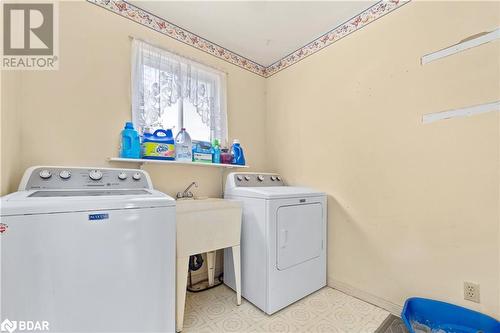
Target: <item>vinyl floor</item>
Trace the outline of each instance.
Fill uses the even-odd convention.
[[[305,298],[270,316],[266,314],[243,298],[241,306],[236,306],[236,294],[228,287],[224,285],[199,293],[187,293],[186,307],[183,333],[247,332],[260,333],[287,332],[370,333],[374,333],[389,315],[387,311],[331,288],[326,287]]]

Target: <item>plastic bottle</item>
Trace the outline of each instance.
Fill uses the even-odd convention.
[[[143,141],[146,137],[147,138],[153,135],[153,133],[152,133],[150,128],[149,127],[145,127],[143,130],[142,139]]]
[[[182,128],[180,132],[177,135],[175,139],[176,160],[181,161],[187,161],[191,162],[192,160],[192,141],[189,134],[187,132],[185,128]]]
[[[232,164],[243,165],[245,165],[245,159],[244,155],[243,150],[238,139],[233,139],[233,144],[231,148],[231,153],[233,157]]]
[[[223,164],[232,164],[232,155],[229,149],[227,148],[222,148],[220,157],[222,165]]]
[[[149,127],[145,127],[144,129],[143,127],[143,133],[141,137],[140,136],[141,142],[141,156],[144,156],[144,147],[143,143],[149,138],[154,135],[151,133],[151,129]]]
[[[170,129],[165,130],[161,129],[157,129],[152,135],[143,136],[143,158],[148,159],[154,159],[175,160],[175,141],[173,137],[172,130]]]
[[[138,132],[134,128],[132,122],[126,122],[125,126],[121,133],[121,140],[120,157],[125,158],[141,158],[141,147],[140,140]]]
[[[212,163],[221,163],[221,153],[220,144],[218,139],[214,139],[212,143]]]

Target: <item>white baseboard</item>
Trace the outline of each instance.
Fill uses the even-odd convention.
[[[338,281],[334,279],[328,278],[328,286],[338,290],[344,293],[372,304],[388,311],[394,315],[400,317],[402,310],[402,306],[359,289],[352,286],[343,282]]]

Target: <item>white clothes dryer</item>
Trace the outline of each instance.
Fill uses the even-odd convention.
[[[287,186],[280,175],[269,173],[232,173],[227,176],[225,191],[225,198],[243,201],[243,215],[241,235],[241,272],[242,296],[265,312],[271,314],[310,294],[326,285],[326,226],[327,202],[325,193],[303,187]],[[233,289],[235,288],[231,252],[224,251],[224,283]]]

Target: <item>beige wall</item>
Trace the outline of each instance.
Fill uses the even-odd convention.
[[[265,139],[264,134],[265,106],[265,79],[174,40],[92,4],[81,2],[60,2],[60,69],[56,71],[27,71],[17,74],[15,80],[13,74],[2,77],[2,138],[9,138],[9,144],[2,140],[6,149],[2,152],[2,195],[16,189],[23,169],[33,165],[62,165],[109,166],[106,158],[118,155],[120,131],[126,121],[131,118],[130,103],[130,35],[138,37],[221,69],[227,72],[229,138],[240,138],[245,150],[246,157],[253,168],[263,169],[265,165]],[[172,195],[183,189],[192,181],[198,181],[200,185],[196,193],[200,195],[220,196],[222,170],[205,167],[144,166],[150,173],[157,188]],[[116,167],[137,167],[137,164],[112,164]]]
[[[312,186],[327,192],[329,197],[328,276],[330,285],[346,285],[401,306],[406,297],[414,295],[442,299],[499,316],[499,132],[499,116],[496,112],[424,125],[420,122],[423,114],[500,100],[500,45],[498,41],[422,66],[419,59],[422,55],[446,47],[476,33],[496,29],[500,24],[500,3],[412,2],[330,47],[271,77],[267,82],[267,132],[269,164],[291,183]],[[481,304],[463,301],[463,280],[481,284]]]
[[[1,141],[0,146],[0,194],[5,194],[16,190],[22,173],[20,169],[22,152],[21,147],[22,138],[21,137],[21,124],[20,113],[18,107],[20,83],[20,74],[15,71],[5,72],[0,70],[1,92],[1,112],[0,123],[1,127],[0,138]]]

